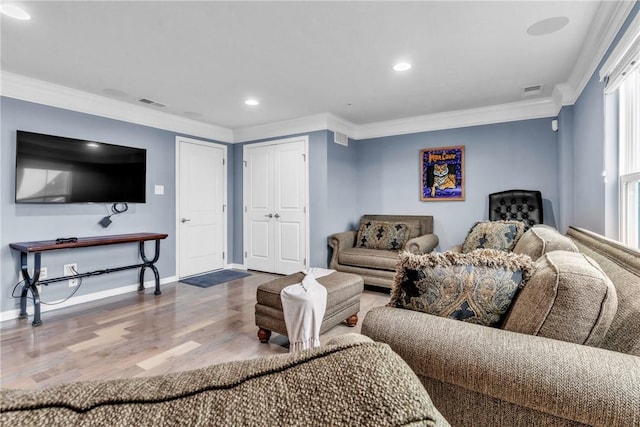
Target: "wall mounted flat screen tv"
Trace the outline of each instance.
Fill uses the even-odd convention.
[[[35,133],[18,130],[16,138],[16,160],[15,199],[16,203],[106,203],[119,202],[144,203],[146,198],[146,150],[137,148]]]

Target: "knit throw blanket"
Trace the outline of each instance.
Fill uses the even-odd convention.
[[[327,291],[325,287],[318,283],[316,279],[331,274],[334,270],[319,268],[311,268],[303,272],[305,276],[302,282],[285,287],[281,292],[281,298],[285,323],[290,344],[290,352],[294,352],[320,346],[320,330],[326,307],[327,299]]]

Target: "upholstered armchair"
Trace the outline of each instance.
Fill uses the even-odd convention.
[[[525,223],[525,230],[537,224],[543,224],[543,206],[541,192],[532,190],[508,190],[489,194],[489,221],[510,220],[517,220]]]
[[[360,221],[358,230],[342,232],[329,236],[328,243],[333,251],[329,267],[337,271],[356,274],[362,277],[365,284],[390,288],[393,282],[399,251],[407,251],[420,254],[432,251],[439,244],[439,239],[433,232],[433,216],[392,215],[363,215]]]

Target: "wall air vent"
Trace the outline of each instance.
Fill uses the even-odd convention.
[[[522,88],[522,92],[523,96],[525,96],[538,95],[542,93],[543,84],[538,84],[540,85],[534,85]]]
[[[139,98],[138,101],[144,104],[153,106],[161,108],[166,107],[166,104],[164,104],[145,98]]]
[[[335,133],[334,131],[334,142],[339,145],[348,146],[348,136],[345,134],[336,131]]]

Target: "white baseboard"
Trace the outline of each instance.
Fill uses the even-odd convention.
[[[129,285],[116,288],[73,297],[63,303],[55,305],[49,305],[41,304],[41,313],[47,312],[80,304],[99,300],[131,292],[137,292],[138,287],[138,283]],[[19,317],[20,309],[18,308],[0,313],[0,321],[11,320]],[[27,304],[27,312],[32,321],[34,309],[33,304],[30,299]],[[171,277],[163,278],[159,281],[161,285],[177,281],[178,277]],[[145,289],[153,289],[155,286],[155,280],[144,281]]]
[[[247,270],[247,267],[243,264],[227,264],[225,267],[225,269],[230,269],[243,270]]]

